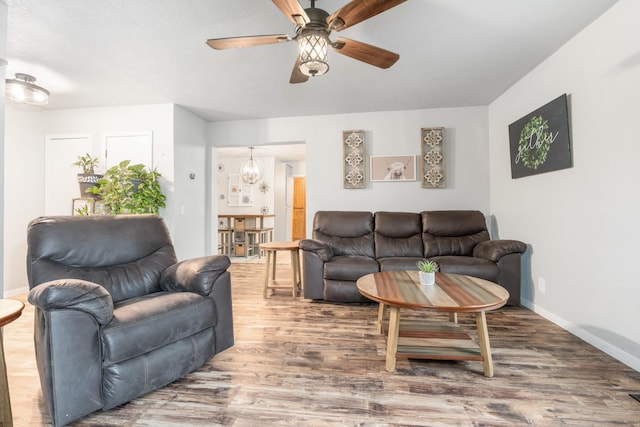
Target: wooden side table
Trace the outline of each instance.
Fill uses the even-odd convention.
[[[21,313],[24,308],[24,304],[20,301],[9,299],[0,299],[0,426],[9,427],[13,425],[10,400],[8,385],[6,365],[4,356],[3,343],[2,327],[20,317]]]
[[[299,250],[299,241],[291,242],[270,242],[259,244],[259,250],[265,252],[265,275],[263,297],[267,298],[268,289],[284,289],[292,288],[292,294],[294,298],[297,297],[301,287],[301,280]],[[292,280],[291,284],[283,284],[276,281],[276,257],[277,251],[289,251],[291,255],[292,276]]]

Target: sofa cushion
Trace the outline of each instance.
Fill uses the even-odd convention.
[[[127,300],[115,305],[113,319],[102,331],[103,358],[105,366],[123,361],[138,356],[197,333],[211,327],[215,326],[216,310],[213,299],[189,292],[158,292],[153,294]]]
[[[380,266],[380,271],[390,271],[413,270],[417,270],[417,262],[425,258],[419,257],[389,257],[387,258],[378,258],[377,261]]]
[[[422,222],[420,214],[415,213],[397,212],[377,212],[374,219],[375,223],[374,236],[375,244],[376,258],[393,257],[423,257],[422,229]]]
[[[334,255],[355,255],[375,258],[373,231],[374,227],[373,218],[373,214],[369,212],[351,211],[347,212],[337,211],[318,211],[314,217],[313,235],[313,239],[326,243],[332,247]]]
[[[467,275],[495,282],[498,280],[498,269],[497,265],[489,260],[467,256],[438,256],[429,258],[439,264],[439,272],[450,273]]]
[[[335,256],[328,262],[324,263],[324,279],[344,281],[355,281],[364,275],[380,271],[379,270],[379,264],[372,258],[361,256]]]
[[[430,258],[436,256],[456,255],[461,256],[472,256],[475,246],[480,242],[491,239],[486,228],[484,215],[478,211],[430,211],[421,213],[424,250],[424,258]]]

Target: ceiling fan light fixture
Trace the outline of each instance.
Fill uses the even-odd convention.
[[[253,158],[253,153],[254,147],[249,147],[250,151],[250,159],[244,163],[240,170],[240,176],[244,182],[250,184],[254,184],[258,182],[262,177],[263,173],[263,166],[261,162]]]
[[[36,78],[30,75],[21,73],[16,73],[14,79],[6,79],[5,96],[10,100],[19,103],[34,105],[46,105],[49,100],[49,91],[35,84]]]
[[[300,72],[308,76],[317,76],[325,74],[330,69],[327,61],[328,57],[328,48],[329,42],[325,31],[311,30],[303,30],[297,39],[300,57]]]

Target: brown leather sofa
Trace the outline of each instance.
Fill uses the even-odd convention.
[[[428,259],[438,262],[441,272],[464,274],[496,282],[508,290],[510,294],[508,305],[520,305],[521,267],[521,255],[526,249],[525,243],[513,240],[491,240],[487,229],[484,215],[480,211],[426,211],[419,213],[398,212],[320,211],[314,215],[312,238],[300,241],[302,253],[304,297],[309,299],[345,302],[362,302],[369,301],[356,290],[356,280],[366,274],[382,271],[405,270],[417,270],[416,261]]]

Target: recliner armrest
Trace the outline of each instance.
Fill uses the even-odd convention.
[[[189,292],[194,292],[207,297],[211,292],[214,284],[220,275],[226,272],[231,263],[229,257],[225,255],[212,255],[185,260],[177,263],[167,268],[162,274],[160,280],[160,284],[161,288],[168,291]]]
[[[317,240],[309,239],[304,239],[299,242],[299,248],[305,251],[313,252],[317,254],[320,259],[324,262],[329,261],[334,255],[332,247],[325,243]]]
[[[109,323],[113,317],[113,301],[108,291],[102,286],[93,282],[77,279],[61,279],[43,283],[35,287],[29,292],[28,299],[29,303],[43,310],[62,309],[75,309],[92,315],[98,323],[103,325]]]
[[[475,247],[473,253],[474,257],[486,259],[493,262],[497,262],[505,255],[516,253],[523,253],[526,249],[526,245],[522,242],[514,240],[489,240],[478,243]]]

